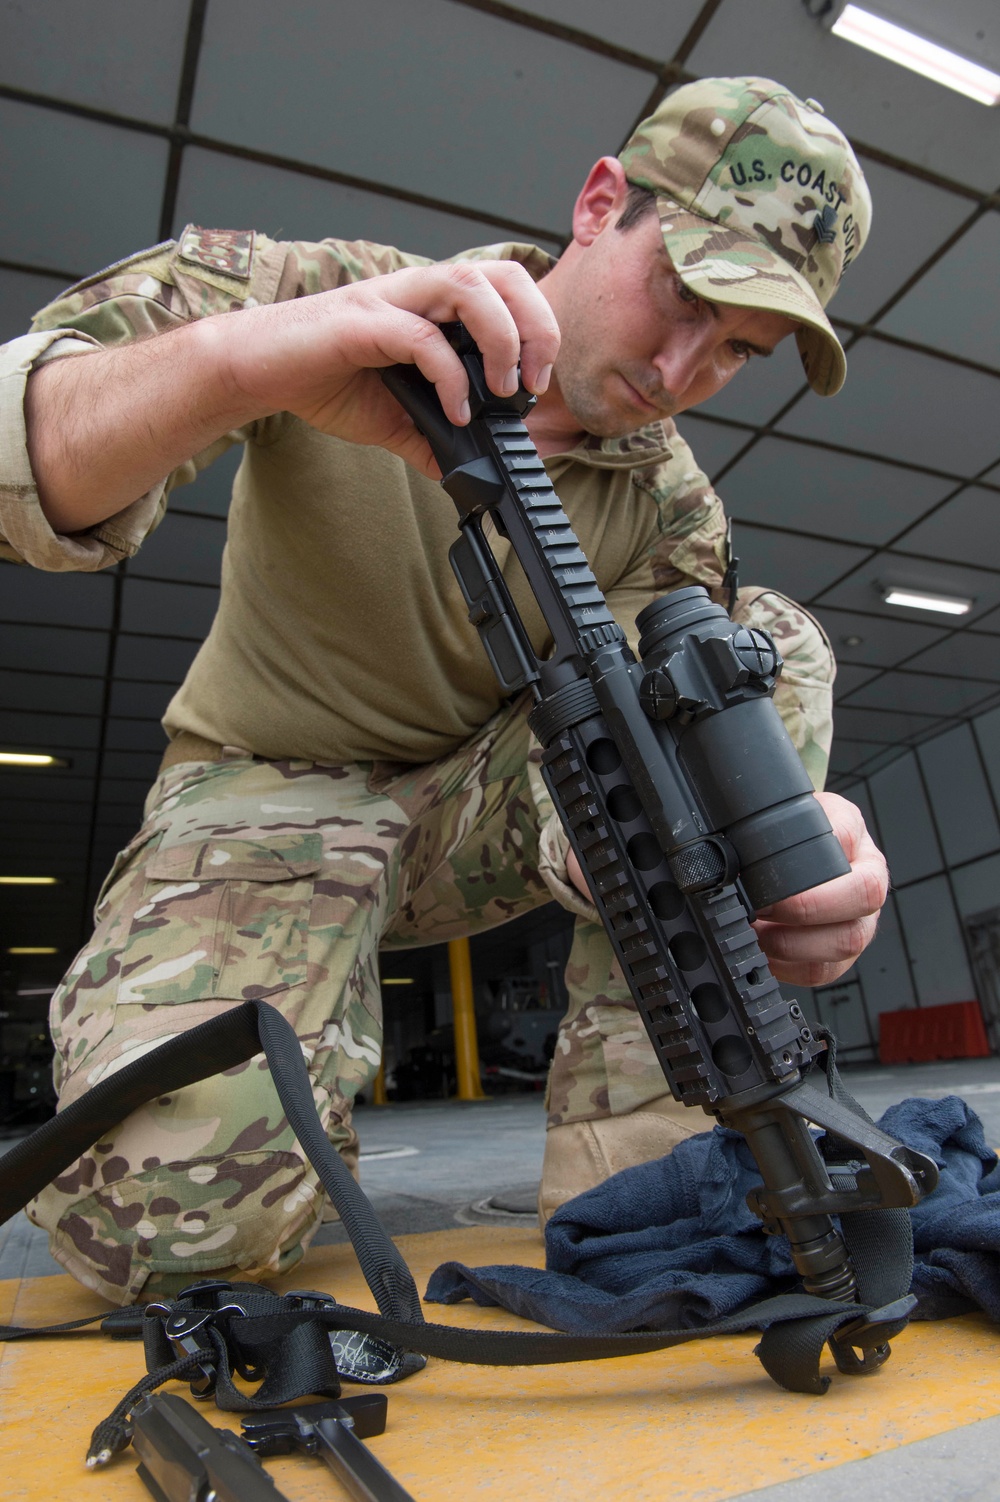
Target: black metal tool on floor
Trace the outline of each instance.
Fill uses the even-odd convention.
[[[246,1442],[233,1432],[213,1427],[192,1404],[177,1394],[151,1394],[137,1403],[132,1414],[132,1441],[141,1462],[136,1473],[157,1502],[287,1502]]]
[[[414,1502],[413,1496],[398,1483],[369,1450],[362,1440],[384,1432],[388,1399],[381,1392],[340,1399],[245,1414],[241,1420],[245,1442],[259,1455],[285,1454],[294,1450],[321,1457],[357,1502]]]
[[[356,1502],[414,1502],[413,1498],[379,1462],[362,1441],[385,1431],[387,1399],[384,1393],[370,1393],[347,1398],[250,1413],[242,1417],[243,1436],[212,1426],[190,1402],[175,1394],[153,1394],[142,1399],[132,1411],[133,1443],[141,1461],[137,1474],[157,1502],[288,1502],[257,1458],[297,1451],[322,1457]]]

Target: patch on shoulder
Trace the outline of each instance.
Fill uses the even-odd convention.
[[[207,229],[190,224],[183,233],[178,250],[180,259],[214,272],[230,276],[239,280],[250,281],[254,239],[254,231]]]

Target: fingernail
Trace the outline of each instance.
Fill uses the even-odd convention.
[[[553,367],[551,363],[544,366],[539,372],[535,384],[535,392],[540,395],[547,390],[551,378]]]
[[[471,409],[468,400],[464,400],[461,405],[459,412],[460,421],[463,425],[471,420]]]
[[[507,372],[503,382],[503,393],[506,395],[513,395],[517,390],[519,382],[519,373],[518,366],[516,365]]]

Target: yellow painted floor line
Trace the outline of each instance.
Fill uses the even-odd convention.
[[[639,1358],[545,1368],[486,1369],[437,1362],[389,1392],[389,1429],[371,1447],[420,1502],[565,1502],[620,1497],[636,1502],[710,1502],[842,1464],[1000,1414],[1000,1331],[982,1318],[970,1317],[912,1326],[897,1339],[887,1368],[872,1378],[835,1377],[829,1392],[820,1399],[784,1393],[767,1378],[752,1352],[756,1336],[718,1338]],[[101,1473],[86,1473],[82,1463],[91,1429],[143,1372],[141,1345],[86,1335],[0,1346],[0,1467],[5,1502],[60,1496],[79,1502],[149,1502],[130,1452]],[[398,1239],[421,1288],[439,1261],[543,1263],[541,1235],[517,1228],[475,1227]],[[0,1320],[39,1324],[76,1317],[97,1307],[97,1300],[67,1277],[0,1282]],[[329,1246],[312,1250],[302,1264],[276,1286],[329,1289],[345,1303],[373,1307],[349,1246]],[[267,1462],[274,1480],[293,1502],[340,1502],[347,1496],[321,1462],[292,1458]],[[431,1321],[487,1328],[530,1328],[506,1311],[463,1305],[425,1307]],[[201,1410],[213,1423],[238,1428],[238,1423],[208,1405]]]

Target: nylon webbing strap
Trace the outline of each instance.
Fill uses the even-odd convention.
[[[326,1307],[311,1312],[331,1328],[349,1327],[428,1356],[466,1364],[505,1366],[554,1364],[605,1359],[654,1352],[713,1335],[740,1333],[752,1329],[781,1331],[801,1325],[825,1324],[825,1331],[805,1338],[817,1366],[825,1342],[838,1327],[870,1312],[865,1305],[836,1304],[798,1291],[764,1300],[723,1319],[694,1328],[595,1335],[578,1335],[553,1332],[480,1330],[425,1322],[417,1329],[408,1323],[347,1306]],[[274,1333],[279,1333],[285,1323],[301,1316],[294,1314],[270,1317]],[[812,1385],[804,1385],[790,1390],[817,1391]],[[772,1370],[770,1374],[783,1386],[790,1386]]]
[[[329,1195],[351,1237],[364,1276],[382,1313],[419,1322],[423,1319],[417,1287],[403,1258],[386,1234],[362,1190],[328,1140],[317,1115],[300,1044],[289,1022],[268,1002],[250,1000],[170,1040],[106,1078],[6,1154],[0,1171],[0,1224],[4,1223],[120,1122],[149,1101],[246,1062],[263,1050],[282,1106],[290,1126]]]
[[[793,1391],[818,1392],[825,1390],[825,1378],[818,1386],[816,1371],[824,1344],[840,1326],[872,1312],[867,1306],[832,1303],[804,1293],[790,1292],[765,1300],[718,1321],[693,1328],[600,1335],[575,1335],[556,1332],[480,1330],[391,1317],[330,1302],[324,1307],[230,1318],[230,1326],[241,1350],[276,1351],[304,1324],[335,1330],[352,1329],[423,1355],[464,1364],[503,1366],[557,1364],[646,1354],[710,1336],[759,1329],[766,1333],[757,1351],[773,1379]],[[103,1318],[97,1314],[87,1319],[45,1327],[0,1326],[0,1340],[14,1340],[66,1333]],[[295,1395],[290,1390],[280,1399],[269,1398],[267,1402],[286,1401]],[[790,1341],[794,1350],[790,1362],[784,1353]],[[140,1320],[127,1333],[142,1334]],[[106,1325],[126,1310],[104,1317]]]

